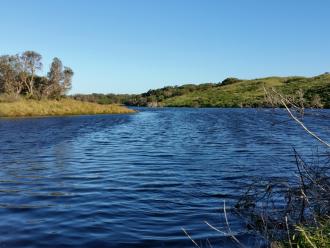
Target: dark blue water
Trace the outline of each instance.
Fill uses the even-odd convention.
[[[180,228],[185,228],[192,237],[203,246],[208,238],[214,247],[236,247],[227,235],[218,233],[206,225],[204,220],[225,231],[223,203],[226,202],[231,229],[241,241],[253,247],[252,237],[246,231],[244,223],[228,211],[245,189],[246,185],[256,177],[292,177],[294,168],[292,146],[304,154],[312,154],[318,145],[282,111],[255,109],[144,109],[134,115],[111,115],[49,118],[0,119],[0,247],[193,247],[191,243]],[[330,140],[329,121],[330,111],[324,110],[319,115],[305,118],[306,123],[324,138]]]

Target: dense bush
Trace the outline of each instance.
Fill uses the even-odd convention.
[[[222,85],[226,85],[236,83],[241,81],[243,81],[237,78],[231,77],[229,78],[227,78],[221,82]]]

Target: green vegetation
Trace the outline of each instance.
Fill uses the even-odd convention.
[[[319,227],[311,227],[302,225],[296,226],[296,233],[290,236],[290,241],[286,240],[287,241],[276,241],[271,243],[271,248],[289,248],[293,247],[310,248],[325,248],[330,247],[330,220],[328,220],[319,222]]]
[[[101,114],[119,114],[134,113],[134,111],[124,107],[112,104],[113,105],[102,105],[94,103],[84,102],[74,100],[70,99],[54,100],[29,100],[23,99],[18,101],[10,102],[0,102],[0,117],[12,117],[35,116],[45,116],[78,115]]]
[[[13,55],[4,55],[0,56],[0,94],[10,95],[10,96],[15,97],[24,96],[29,99],[58,99],[66,94],[71,88],[71,83],[73,75],[74,74],[72,69],[68,67],[63,67],[61,60],[55,57],[51,65],[47,76],[41,76],[37,75],[37,72],[41,71],[43,65],[42,62],[42,57],[39,53],[32,51],[26,51],[21,54]]]
[[[180,107],[268,107],[269,103],[265,96],[264,88],[268,89],[273,87],[278,92],[293,97],[302,98],[305,107],[319,107],[330,108],[330,74],[326,73],[318,76],[309,78],[305,77],[272,77],[249,80],[242,80],[235,78],[228,78],[219,83],[209,83],[197,85],[189,84],[178,86],[170,86],[154,90],[150,90],[145,93],[137,95],[94,94],[88,95],[77,95],[73,96],[74,99],[102,103],[100,104],[115,103],[136,106],[157,106]]]
[[[27,51],[23,53],[15,55],[6,55],[0,56],[0,117],[44,116],[63,115],[101,114],[133,113],[134,111],[118,105],[102,105],[94,103],[83,102],[65,98],[66,93],[71,89],[71,83],[73,75],[73,70],[68,67],[63,67],[61,60],[55,57],[52,62],[50,69],[46,76],[36,75],[42,68],[42,56],[36,52],[32,51]]]
[[[297,247],[323,248],[330,247],[330,220],[325,220],[327,221],[321,222],[319,227],[297,226],[298,236],[293,236],[292,239],[292,243],[293,245],[297,245]]]

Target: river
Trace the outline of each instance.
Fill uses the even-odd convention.
[[[215,247],[236,247],[228,235],[218,233],[205,224],[205,220],[218,228],[226,229],[222,205],[226,202],[230,227],[236,237],[249,246],[253,246],[253,237],[248,233],[242,220],[229,211],[254,178],[281,177],[293,177],[295,168],[292,147],[307,156],[313,155],[319,144],[289,118],[284,110],[254,109],[138,108],[139,112],[133,115],[107,115],[63,117],[0,119],[0,247],[193,247],[192,241],[183,233],[182,227],[198,242],[205,245],[209,242]],[[316,116],[305,115],[305,123],[326,139],[330,140],[329,122],[330,110],[320,110]]]

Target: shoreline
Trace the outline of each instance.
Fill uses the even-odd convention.
[[[96,114],[90,113],[92,114],[85,113],[87,114],[76,114],[58,115],[40,115],[22,116],[0,116],[0,120],[9,119],[27,119],[52,118],[59,118],[72,117],[91,116],[98,116],[117,115],[132,115],[137,113],[137,111],[133,112],[127,113],[104,113]]]
[[[102,105],[95,103],[91,103],[74,100],[70,99],[52,100],[24,100],[26,99],[12,102],[0,102],[0,118],[24,118],[31,117],[29,118],[48,117],[61,117],[72,116],[95,115],[125,114],[132,114],[137,112],[124,106],[113,104],[106,105]]]
[[[124,104],[125,107],[136,108],[148,108],[153,109],[172,108],[183,108],[202,109],[215,109],[219,108],[226,109],[285,109],[285,107],[279,106],[273,106],[275,107],[269,106],[260,106],[254,107],[250,106],[242,107],[238,107],[214,106],[201,106],[197,107],[189,106],[160,106],[156,107],[144,106],[125,105]],[[315,108],[311,107],[306,107],[303,109],[308,110],[325,110],[330,109],[330,107]]]

